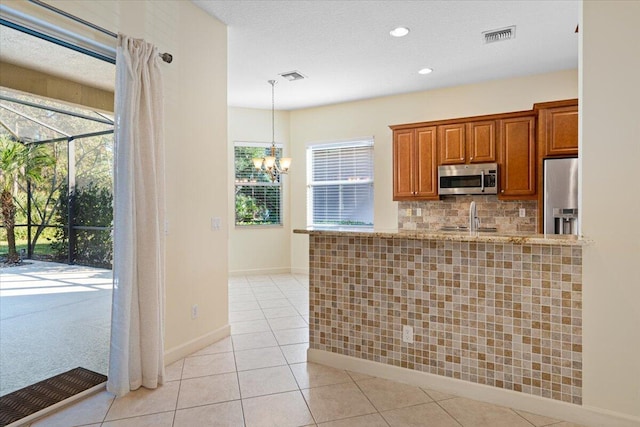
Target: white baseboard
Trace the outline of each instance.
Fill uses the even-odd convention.
[[[302,268],[291,268],[291,272],[292,274],[307,275],[308,277],[309,273],[309,269],[307,267],[306,269]]]
[[[640,427],[640,418],[598,408],[576,405],[541,397],[437,375],[381,363],[314,349],[308,349],[307,354],[308,361],[400,382],[472,399],[512,408],[593,427]]]
[[[290,273],[291,269],[287,267],[283,267],[279,268],[263,268],[259,269],[237,270],[229,271],[228,273],[229,277],[238,276],[264,275],[273,274],[283,274]]]
[[[230,335],[230,325],[227,324],[223,327],[180,345],[165,351],[164,357],[166,366],[185,357],[210,345]]]
[[[268,268],[244,270],[238,270],[228,271],[228,277],[245,276],[259,275],[278,274],[288,274],[309,275],[309,268],[286,268]]]

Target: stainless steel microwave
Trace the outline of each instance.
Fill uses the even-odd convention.
[[[498,178],[498,167],[497,163],[485,163],[481,164],[467,164],[438,166],[438,191],[439,195],[492,194],[497,194]]]

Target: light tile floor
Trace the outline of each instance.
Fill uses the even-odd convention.
[[[131,426],[178,427],[209,426],[266,426],[285,427],[289,426],[374,427],[378,426],[483,427],[528,427],[532,426],[579,427],[574,424],[404,384],[306,362],[308,342],[308,277],[285,274],[281,275],[234,277],[229,280],[230,317],[232,335],[167,367],[168,382],[157,390],[141,389],[117,400],[105,392],[101,392],[50,416],[33,423],[33,427],[80,426],[127,427]]]

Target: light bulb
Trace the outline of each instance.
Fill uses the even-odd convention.
[[[290,158],[284,157],[280,159],[280,168],[284,174],[285,173],[288,171],[288,170],[291,164],[292,159]]]
[[[272,156],[266,156],[264,159],[264,165],[266,169],[271,169],[274,167],[276,158]]]

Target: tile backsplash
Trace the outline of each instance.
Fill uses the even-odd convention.
[[[416,230],[435,231],[444,226],[461,225],[468,226],[469,208],[471,201],[476,202],[478,216],[483,227],[496,227],[500,233],[537,233],[537,201],[504,201],[498,200],[497,196],[443,196],[441,200],[431,201],[398,202],[398,230]],[[519,209],[525,209],[525,217],[519,217]]]

